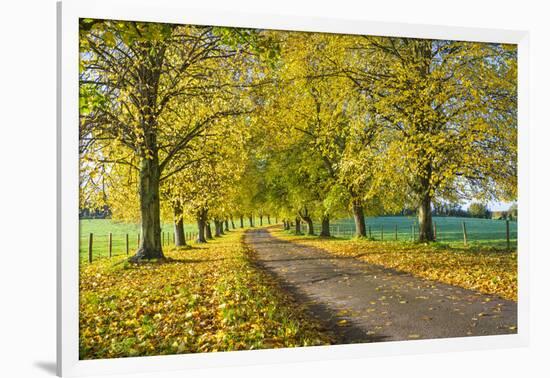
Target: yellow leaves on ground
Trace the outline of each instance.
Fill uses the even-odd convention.
[[[80,267],[80,359],[87,359],[235,350],[302,346],[328,344],[331,340],[321,332],[321,327],[306,315],[276,284],[270,277],[254,268],[248,257],[248,252],[242,242],[242,232],[237,231],[204,245],[194,245],[191,249],[166,251],[169,262],[155,262],[140,264],[129,264],[122,258],[100,261]]]
[[[329,252],[342,256],[354,256],[366,262],[410,273],[420,277],[466,288],[489,294],[494,294],[506,299],[517,301],[517,252],[509,252],[465,250],[456,250],[439,245],[426,245],[404,242],[356,240],[322,239],[314,237],[299,237],[287,234],[281,231],[270,231],[276,236],[299,244],[321,248]]]

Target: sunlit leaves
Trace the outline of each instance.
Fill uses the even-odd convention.
[[[284,294],[271,278],[257,270],[250,263],[248,252],[240,241],[242,234],[235,232],[221,240],[191,249],[166,252],[172,260],[166,263],[153,262],[139,265],[128,264],[119,259],[101,261],[82,267],[80,277],[80,357],[84,359],[170,354],[318,345],[326,344],[331,341],[320,329],[318,324],[306,316],[304,312]]]
[[[516,195],[517,128],[516,119],[516,89],[517,60],[514,46],[470,42],[426,40],[378,37],[365,37],[354,46],[354,58],[346,64],[355,84],[370,95],[373,101],[369,105],[369,112],[378,116],[389,132],[384,136],[389,146],[386,155],[385,169],[378,174],[377,178],[389,178],[405,191],[404,201],[413,204],[427,193],[431,198],[456,201],[466,198],[476,198],[481,200],[514,199]]]

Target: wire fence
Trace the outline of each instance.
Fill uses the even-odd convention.
[[[110,258],[123,255],[128,255],[132,254],[139,248],[141,240],[141,233],[90,233],[80,236],[80,261],[90,263],[99,259]],[[168,231],[161,231],[161,243],[163,247],[175,246],[175,236],[174,232]],[[193,242],[197,237],[197,232],[184,232],[186,243]]]
[[[485,246],[493,248],[511,250],[517,248],[517,221],[446,217],[434,217],[433,222],[433,229],[436,241],[447,243],[454,246]],[[101,259],[133,254],[140,246],[141,232],[102,232],[81,232],[79,253],[81,262],[91,262]],[[366,236],[373,240],[384,241],[416,241],[418,237],[418,223],[415,219],[404,217],[378,217],[366,219]],[[342,238],[353,238],[355,234],[355,225],[352,218],[332,222],[330,227],[331,236]],[[168,227],[163,227],[161,238],[162,246],[168,247],[175,246],[175,233]],[[198,236],[195,226],[192,231],[186,231],[184,235],[187,243],[194,243]],[[314,233],[318,235],[321,230],[320,223],[314,223]],[[307,233],[307,224],[302,223],[303,231]]]
[[[517,222],[510,220],[500,220],[446,217],[438,217],[433,219],[433,230],[436,241],[448,243],[453,245],[472,246],[484,245],[491,247],[505,249],[515,249],[517,245]],[[410,218],[400,217],[379,217],[366,219],[366,236],[371,239],[382,241],[418,241],[419,231],[418,222]],[[351,238],[355,236],[356,230],[353,220],[343,220],[334,222],[330,226],[331,236],[343,238]],[[314,222],[314,233],[319,234],[321,230],[321,225]],[[304,229],[307,233],[307,224],[304,224]]]

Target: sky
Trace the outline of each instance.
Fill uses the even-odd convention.
[[[502,202],[498,201],[500,202],[488,202],[487,207],[492,211],[505,211],[509,209],[509,207],[515,202]],[[469,201],[471,202],[467,202],[461,207],[466,210],[470,205],[470,204],[475,201]]]

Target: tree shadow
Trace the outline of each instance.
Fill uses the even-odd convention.
[[[124,267],[127,269],[136,269],[142,266],[150,265],[159,266],[175,264],[194,264],[207,263],[220,261],[233,260],[237,258],[206,258],[202,259],[184,258],[166,258],[162,260],[150,261],[142,261],[138,263],[128,263],[128,266]]]
[[[338,315],[338,310],[334,309],[323,303],[318,301],[304,293],[296,286],[286,281],[276,273],[264,266],[262,261],[252,259],[251,264],[257,269],[268,275],[276,284],[279,289],[286,294],[312,318],[317,320],[333,341],[332,345],[359,343],[366,343],[386,341],[390,336],[378,334],[370,334],[363,328],[347,317]],[[331,279],[345,274],[338,274],[337,276],[321,279]],[[341,325],[341,320],[346,320],[346,326]]]

